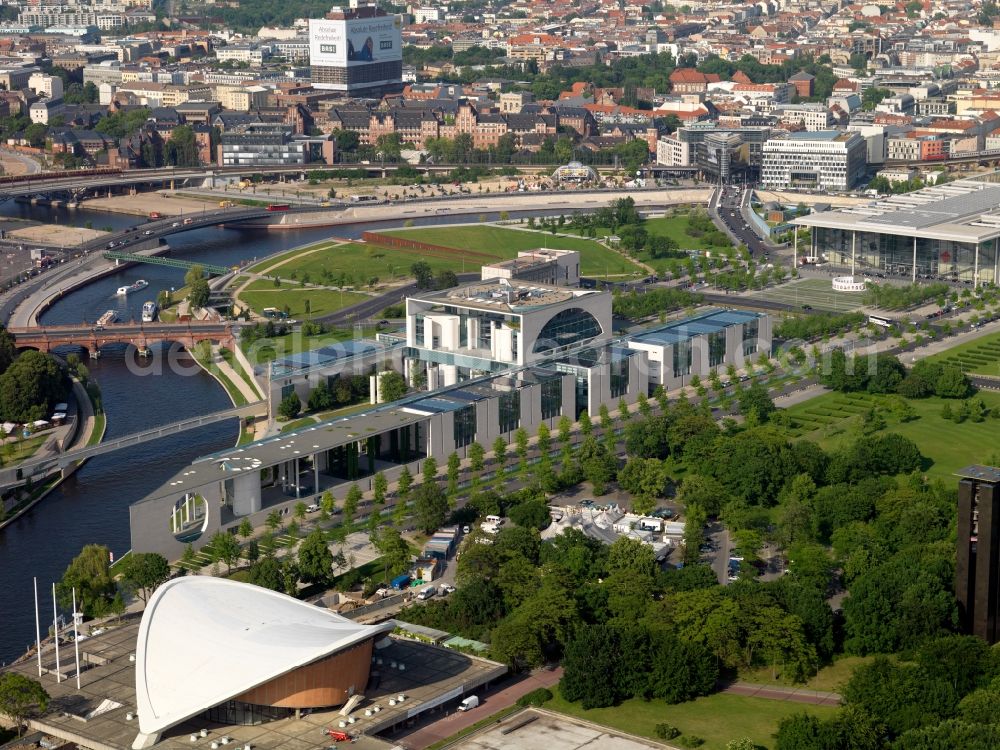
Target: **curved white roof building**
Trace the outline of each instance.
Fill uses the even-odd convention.
[[[394,629],[392,621],[373,626],[363,626],[329,611],[257,586],[213,577],[194,576],[175,579],[161,586],[149,601],[139,626],[136,656],[136,696],[140,733],[132,747],[143,748],[155,745],[163,731],[229,700],[251,705],[287,708],[315,708],[342,705],[352,694],[364,692],[368,679],[374,638]]]

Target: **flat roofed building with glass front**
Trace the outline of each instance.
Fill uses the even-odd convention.
[[[703,314],[671,323],[631,337],[628,343],[629,348],[646,352],[648,359],[650,392],[661,385],[668,391],[688,385],[692,376],[707,378],[712,371],[724,371],[730,364],[738,369],[761,352],[770,354],[772,339],[770,318],[763,314],[739,310],[714,310]]]
[[[610,292],[578,289],[500,278],[490,278],[406,299],[408,369],[412,381],[417,374],[415,367],[424,368],[428,388],[451,385],[481,374],[527,364],[569,348],[609,340],[611,332]]]
[[[412,382],[425,362],[432,364],[434,376],[399,400],[225,450],[195,460],[129,510],[133,551],[157,552],[172,560],[180,557],[186,546],[237,528],[245,517],[257,527],[273,512],[288,513],[298,502],[315,503],[326,492],[341,500],[354,484],[367,493],[378,472],[394,483],[405,469],[415,476],[428,456],[442,465],[453,452],[465,459],[473,442],[490,447],[498,437],[510,443],[520,428],[534,436],[543,422],[553,431],[563,415],[576,421],[584,411],[596,417],[603,405],[614,411],[619,403],[632,404],[662,383],[667,390],[687,385],[692,374],[708,377],[710,370],[743,365],[746,359],[771,350],[771,325],[768,316],[739,310],[713,310],[648,331],[619,338],[611,338],[611,294],[551,287],[538,297],[488,302],[475,296],[460,302],[449,297],[463,286],[408,299],[409,334],[416,334],[419,315],[424,335],[388,347],[382,354],[398,363],[396,352],[407,349],[423,358],[405,361]],[[459,338],[464,327],[472,341],[484,324],[478,313],[501,314],[500,322],[487,318],[493,333],[504,326],[509,332],[498,337],[509,360],[522,351],[527,362],[493,360],[490,348],[480,346],[481,356]],[[315,386],[319,381],[308,376],[310,364],[327,378],[328,368],[373,355],[366,350],[326,364],[306,356],[301,376]],[[448,365],[463,379],[453,384],[432,384]],[[417,340],[435,345],[417,349]],[[514,348],[513,332],[523,336]],[[486,288],[505,288],[496,280]],[[299,380],[281,386],[299,388]]]
[[[881,198],[866,204],[811,214],[792,220],[793,224],[811,229],[810,249],[795,247],[795,255],[825,256],[828,262],[861,273],[869,269],[910,276],[912,280],[923,279],[1000,283],[998,264],[1000,235],[1000,173],[996,173],[931,187],[903,195]]]
[[[834,191],[850,190],[862,180],[866,169],[867,147],[864,138],[857,133],[827,130],[812,132],[797,132],[782,138],[768,140],[763,147],[762,182],[766,187],[775,189],[804,188]]]

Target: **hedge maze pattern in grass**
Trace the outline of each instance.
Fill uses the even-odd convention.
[[[829,426],[846,419],[860,415],[867,411],[873,406],[874,400],[870,395],[861,393],[857,394],[839,394],[831,400],[824,399],[821,404],[807,405],[789,410],[792,420],[792,424],[788,431],[793,437],[800,437],[804,435]]]
[[[1000,339],[993,339],[973,347],[957,351],[940,359],[941,363],[958,367],[964,371],[992,375],[1000,375]]]

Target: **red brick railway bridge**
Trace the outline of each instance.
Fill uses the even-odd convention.
[[[117,323],[102,326],[95,324],[63,325],[8,329],[13,336],[17,347],[49,352],[61,346],[76,346],[86,349],[93,354],[99,352],[102,347],[115,344],[131,345],[142,351],[157,343],[177,343],[189,350],[193,350],[198,343],[206,340],[233,349],[237,343],[237,335],[231,322],[213,322],[191,321],[174,323],[155,322],[149,323]]]

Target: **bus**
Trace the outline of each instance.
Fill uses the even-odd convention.
[[[868,320],[869,324],[885,328],[891,327],[895,322],[891,319],[883,316],[873,315],[869,315]]]
[[[374,202],[379,199],[373,195],[353,195],[350,199],[353,203]]]
[[[271,204],[267,206],[266,210],[272,212],[290,211],[290,204]]]
[[[273,307],[267,307],[262,310],[261,313],[263,317],[273,320],[282,320],[288,318],[288,314],[283,311]]]

